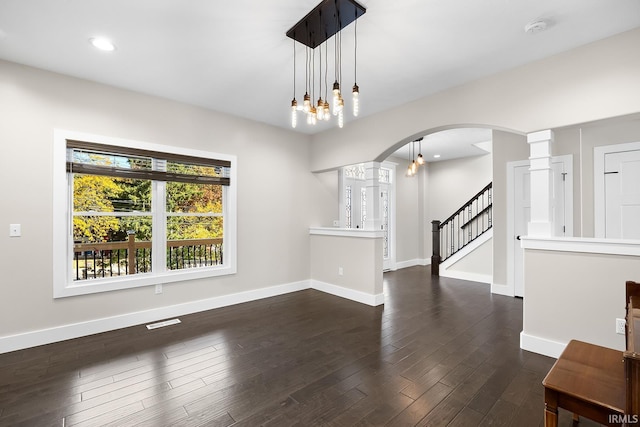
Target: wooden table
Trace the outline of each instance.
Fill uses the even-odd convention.
[[[617,415],[622,416],[625,412],[625,373],[623,352],[578,341],[572,339],[565,349],[562,355],[556,362],[543,381],[545,405],[545,427],[557,427],[558,407],[574,412],[574,419],[581,415],[604,425],[621,425],[611,421],[610,415]]]

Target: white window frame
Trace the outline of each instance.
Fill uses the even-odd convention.
[[[237,274],[237,156],[230,155],[105,136],[55,129],[54,133],[53,158],[53,298],[59,298],[184,281],[205,278]],[[180,270],[155,269],[151,272],[132,275],[75,282],[71,279],[72,275],[73,237],[72,232],[72,191],[66,170],[67,150],[67,140],[77,140],[109,145],[116,147],[125,147],[198,157],[230,161],[230,185],[223,188],[223,205],[224,225],[223,248],[224,257],[222,265]],[[156,218],[164,218],[164,215],[157,215]],[[165,185],[162,181],[157,185]],[[154,222],[154,228],[159,225]]]

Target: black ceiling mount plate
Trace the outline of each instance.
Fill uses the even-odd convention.
[[[354,0],[324,0],[290,29],[285,35],[313,49],[320,45],[325,41],[347,26],[365,13],[366,9]]]

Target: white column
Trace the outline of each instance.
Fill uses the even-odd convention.
[[[530,221],[528,224],[528,235],[538,237],[550,237],[553,235],[552,198],[552,172],[551,161],[552,159],[551,148],[554,138],[553,130],[545,130],[526,135],[530,148],[530,193],[531,197],[530,206]]]
[[[381,230],[382,221],[380,215],[380,193],[379,176],[380,162],[367,162],[365,165],[366,193],[366,218],[364,224],[364,230]]]

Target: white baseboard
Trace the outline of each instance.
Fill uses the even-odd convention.
[[[157,321],[173,317],[200,312],[294,292],[312,288],[334,295],[372,306],[377,306],[384,303],[384,294],[373,295],[313,280],[302,281],[268,287],[164,307],[65,325],[7,336],[0,337],[0,354],[85,336]]]
[[[523,331],[520,335],[520,348],[529,351],[544,355],[549,357],[558,358],[564,350],[567,344],[527,334]]]
[[[486,283],[492,283],[492,275],[481,274],[477,273],[466,272],[453,270],[440,270],[439,275],[442,277],[454,278],[456,279],[472,281]]]
[[[363,292],[315,280],[311,279],[311,288],[337,296],[372,306],[376,306],[384,304],[384,294],[370,294]]]
[[[269,287],[180,304],[93,320],[65,325],[8,336],[0,337],[0,354],[8,352],[99,333],[156,321],[172,317],[194,313],[237,304],[294,292],[311,288],[308,280]]]
[[[509,296],[514,297],[515,295],[513,287],[506,285],[494,283],[491,283],[491,293],[501,295]]]
[[[394,270],[406,268],[416,266],[427,266],[431,264],[430,260],[428,259],[411,259],[413,260],[408,260],[404,261],[396,262],[395,268]]]

